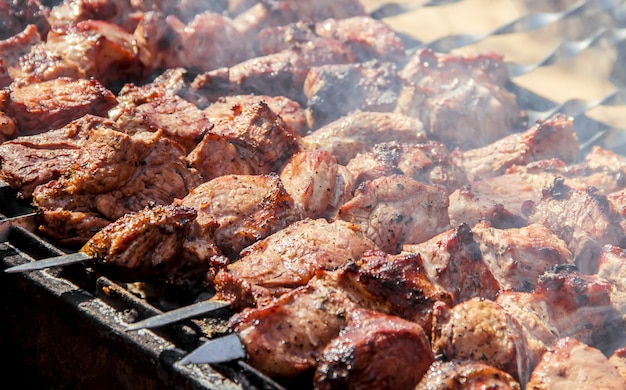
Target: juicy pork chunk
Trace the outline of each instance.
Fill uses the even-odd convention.
[[[81,21],[88,20],[101,20],[124,26],[128,23],[127,19],[132,11],[129,0],[63,0],[50,9],[48,19],[53,28],[75,24]]]
[[[458,146],[464,150],[483,146],[519,130],[523,123],[524,118],[517,105],[515,96],[504,87],[508,77],[505,65],[501,57],[494,55],[456,56],[434,53],[429,48],[416,52],[399,74],[405,84],[400,94],[395,112],[417,117],[422,121],[430,139],[441,141],[451,149]]]
[[[199,185],[191,190],[179,203],[184,206],[193,208],[199,213],[184,247],[187,257],[205,259],[205,247],[211,254],[214,242],[224,254],[235,259],[242,249],[288,226],[302,218],[295,206],[293,200],[284,188],[279,178],[273,175],[228,175],[219,177]]]
[[[573,338],[566,337],[557,341],[552,349],[545,353],[537,366],[533,371],[526,388],[531,390],[566,389],[574,388],[583,390],[600,389],[622,390],[626,388],[626,383],[616,369],[602,352]]]
[[[441,304],[435,314],[435,321],[433,333],[433,349],[436,353],[441,353],[446,359],[455,360],[471,360],[486,364],[509,373],[521,383],[525,383],[530,372],[530,354],[527,348],[527,343],[522,327],[516,319],[495,302],[487,299],[479,298],[473,298],[456,305],[450,309]]]
[[[373,60],[365,63],[345,64],[331,64],[312,67],[307,74],[303,89],[306,98],[307,112],[312,128],[319,128],[348,114],[356,112],[391,112],[395,106],[400,85],[400,80],[397,75],[396,65],[390,62],[382,62],[378,60]]]
[[[85,143],[91,130],[96,130],[102,128],[114,130],[118,129],[114,123],[103,118],[90,115],[86,115],[57,130],[51,130],[37,135],[20,137],[3,143],[0,147],[0,178],[11,186],[17,193],[19,198],[27,200],[32,199],[32,193],[36,186],[59,178],[68,168],[74,164],[81,152],[81,148]]]
[[[475,239],[479,244],[483,259],[503,290],[530,291],[535,289],[538,277],[554,266],[561,264],[573,264],[573,256],[564,242],[555,235],[545,226],[534,224],[520,228],[502,229],[494,228],[484,221],[472,227],[472,232]]]
[[[522,390],[521,385],[509,374],[492,366],[483,363],[471,361],[452,361],[448,362],[436,361],[430,367],[418,385],[414,390],[477,390],[481,389],[514,390]]]
[[[338,119],[304,137],[303,142],[305,148],[311,150],[325,150],[330,152],[337,160],[339,164],[345,165],[358,154],[372,150],[378,143],[395,141],[406,144],[425,142],[426,138],[421,122],[414,118],[398,114],[375,112],[357,112]]]
[[[161,132],[139,134],[132,137],[117,131],[105,128],[98,128],[89,131],[76,159],[59,178],[36,187],[33,194],[33,203],[40,211],[41,233],[70,246],[83,244],[96,232],[92,229],[80,230],[85,218],[92,221],[94,229],[117,219],[130,212],[138,211],[150,204],[165,205],[169,204],[176,198],[183,197],[193,188],[200,183],[200,177],[193,171],[189,170],[184,159],[184,151],[180,145],[164,137]]]
[[[363,182],[381,177],[401,173],[426,184],[444,186],[448,191],[452,192],[463,185],[467,184],[467,180],[463,171],[452,162],[450,153],[444,145],[435,141],[429,141],[425,143],[401,143],[394,141],[390,142],[382,142],[374,145],[371,151],[358,154],[345,165],[355,179],[357,185]]]
[[[21,86],[9,89],[9,96],[8,111],[19,127],[21,134],[26,135],[38,134],[53,129],[57,129],[87,114],[92,114],[98,116],[106,116],[107,111],[117,104],[116,99],[112,92],[105,88],[97,80],[75,79],[62,77],[53,80]]]
[[[371,239],[383,250],[391,254],[398,253],[404,244],[416,244],[425,241],[442,232],[449,227],[449,220],[447,212],[448,202],[448,196],[444,188],[431,186],[419,182],[407,176],[395,175],[379,178],[363,184],[356,189],[353,198],[340,207],[334,219],[347,221],[357,224],[362,232]]]
[[[124,280],[152,280],[163,281],[176,284],[197,278],[208,270],[209,266],[208,262],[199,262],[182,261],[180,254],[184,240],[187,235],[196,216],[196,210],[184,207],[172,205],[168,206],[149,206],[142,210],[135,213],[129,214],[110,224],[93,236],[91,240],[82,247],[81,251],[96,260],[98,265],[106,268],[111,274]]]
[[[459,303],[475,297],[494,299],[500,290],[500,286],[482,256],[480,246],[476,241],[468,225],[463,224],[440,234],[420,244],[403,246],[403,253],[412,253],[419,254],[424,260],[424,267],[431,280],[453,295],[455,303]]]
[[[539,121],[532,127],[526,131],[506,136],[480,148],[468,150],[458,154],[455,162],[464,169],[470,181],[474,181],[504,174],[506,169],[514,165],[525,165],[534,161],[556,158],[568,163],[574,162],[579,152],[579,145],[573,126],[573,120],[562,114],[558,114],[553,117],[544,121]]]
[[[385,388],[390,389],[414,389],[435,359],[426,333],[418,324],[397,317],[363,309],[357,309],[351,313],[339,336],[332,341],[323,351],[314,379],[315,389],[334,389],[338,388],[355,389]]]
[[[299,286],[305,285],[320,270],[332,270],[351,261],[356,261],[369,250],[377,249],[376,245],[359,231],[356,225],[340,221],[330,223],[323,219],[306,219],[294,223],[243,250],[239,261],[235,262],[217,274],[214,280],[217,296],[232,303],[236,307],[259,306]]]
[[[529,208],[529,223],[537,223],[545,225],[555,234],[566,243],[570,251],[574,254],[576,263],[581,271],[590,274],[597,273],[598,257],[602,246],[607,244],[614,245],[621,245],[623,238],[622,231],[617,218],[611,209],[605,196],[601,195],[592,186],[584,191],[573,190],[564,184],[562,179],[556,179],[554,185],[544,191],[543,198]]]

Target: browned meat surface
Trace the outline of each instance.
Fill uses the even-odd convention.
[[[626,250],[612,245],[608,245],[603,247],[598,259],[598,276],[607,280],[613,287],[610,294],[611,303],[616,311],[616,315],[622,318],[622,320],[626,319]]]
[[[456,305],[450,309],[441,304],[435,314],[435,321],[433,333],[433,349],[436,353],[441,353],[446,359],[455,360],[471,360],[486,364],[509,373],[521,383],[525,383],[530,372],[530,354],[527,348],[525,336],[518,321],[498,304],[491,300],[480,298],[473,298]]]
[[[237,105],[244,106],[258,104],[263,101],[267,104],[271,111],[275,113],[283,119],[287,125],[294,129],[299,135],[306,135],[309,129],[304,110],[299,103],[286,97],[281,96],[253,95],[236,95],[232,96],[225,96],[210,104],[204,111],[210,122],[215,123],[232,116],[232,108]]]
[[[9,112],[16,122],[22,135],[29,135],[38,134],[45,131],[62,127],[74,120],[88,114],[106,117],[107,110],[116,105],[116,99],[112,92],[105,88],[96,80],[62,78],[11,88],[10,93]]]
[[[180,255],[183,241],[196,217],[196,210],[185,207],[171,205],[169,206],[150,206],[136,213],[128,214],[107,226],[95,235],[85,246],[81,248],[81,252],[93,257],[101,267],[105,267],[111,274],[123,279],[133,280],[137,277],[141,280],[159,280],[171,283],[184,283],[201,275],[207,271],[210,265],[206,262],[200,262],[192,263],[181,259]]]
[[[38,46],[42,43],[42,39],[35,25],[28,25],[23,30],[11,36],[5,37],[0,40],[0,68],[1,74],[0,83],[0,87],[5,87],[10,85],[14,79],[19,78],[21,69],[20,58],[28,54],[34,47]],[[0,6],[2,6],[3,1]]]
[[[415,389],[418,390],[479,390],[486,389],[509,390],[522,390],[521,385],[509,374],[492,366],[482,363],[471,361],[453,361],[449,362],[437,361],[431,365],[426,374]]]
[[[434,359],[430,344],[425,332],[418,324],[396,317],[358,308],[350,314],[345,327],[341,332],[323,351],[315,375],[315,389],[335,389],[339,388],[350,389],[414,389]]]
[[[14,120],[5,113],[0,110],[0,145],[7,141],[18,137],[19,133],[17,126]]]
[[[567,389],[574,388],[582,390],[601,389],[611,390],[618,389],[626,389],[626,383],[617,370],[600,351],[573,338],[565,338],[558,340],[551,350],[545,353],[537,366],[533,371],[526,388],[530,390]]]
[[[46,17],[45,11],[41,6],[39,1],[33,0],[18,1],[2,0],[0,3],[0,15],[2,15],[0,22],[0,40],[6,39],[19,33],[25,29],[29,25],[35,25],[40,34],[44,34],[49,30],[50,26]]]
[[[204,253],[207,240],[209,249],[215,243],[225,255],[233,258],[237,257],[242,249],[263,238],[290,225],[301,218],[291,197],[284,188],[279,178],[273,175],[229,175],[219,177],[195,187],[179,202],[184,206],[194,208],[199,215],[192,228],[190,236],[185,244],[185,250],[189,253],[188,257],[206,258]]]
[[[556,158],[568,163],[575,161],[579,150],[579,146],[574,128],[572,119],[562,114],[558,114],[546,121],[539,121],[532,127],[526,131],[520,133],[509,135],[480,148],[468,150],[458,154],[456,163],[464,169],[470,181],[474,181],[504,174],[506,169],[514,165],[525,165],[534,161]]]
[[[435,53],[428,48],[416,52],[399,74],[404,83],[395,112],[417,117],[423,122],[429,138],[440,141],[450,148],[459,147],[464,150],[480,147],[519,130],[523,123],[524,118],[517,105],[515,96],[505,88],[505,83],[508,78],[507,70],[502,58],[496,55],[455,56]]]
[[[626,347],[621,347],[613,352],[609,358],[609,362],[616,368],[619,374],[626,384]]]
[[[52,130],[41,134],[30,136],[23,136],[3,143],[0,147],[0,178],[17,191],[19,198],[31,200],[33,190],[36,186],[58,178],[65,171],[74,164],[81,152],[80,148],[86,141],[86,136],[92,129],[107,128],[113,130],[119,129],[114,123],[103,118],[90,115],[86,115],[57,130]]]
[[[530,291],[534,289],[539,276],[555,265],[564,264],[573,264],[573,255],[568,249],[565,243],[556,236],[545,226],[534,224],[520,228],[502,229],[493,228],[486,222],[481,222],[471,228],[474,238],[479,244],[482,255],[485,262],[503,290]]]
[[[289,159],[280,171],[280,177],[287,191],[294,199],[303,216],[315,219],[321,217],[331,217],[335,214],[336,210],[331,203],[336,192],[341,189],[337,188],[338,182],[339,167],[336,160],[328,151],[304,151],[296,154]],[[346,198],[352,195],[346,193]]]
[[[390,62],[382,62],[378,60],[373,60],[365,63],[345,64],[332,64],[312,67],[309,71],[304,82],[304,94],[307,100],[307,112],[312,128],[319,128],[348,114],[361,111],[366,112],[391,112],[395,106],[400,85],[400,80],[397,76],[396,65]]]
[[[48,20],[53,27],[57,27],[74,24],[80,21],[93,19],[107,21],[119,25],[124,25],[126,19],[131,11],[130,1],[126,0],[63,0],[57,5],[51,8],[49,13]]]
[[[468,225],[464,224],[437,235],[422,243],[414,245],[405,245],[402,253],[418,253],[424,260],[424,267],[431,281],[453,295],[455,304],[475,297],[481,297],[493,300],[501,287],[489,269],[482,256],[479,244],[474,240],[473,235]]]
[[[212,132],[207,132],[193,150],[187,155],[187,159],[189,166],[198,171],[205,182],[226,175],[246,175],[253,174],[255,171],[247,159],[242,156],[236,145],[228,138]]]
[[[544,191],[543,198],[530,207],[529,214],[530,216],[528,222],[543,224],[566,243],[570,251],[574,254],[576,263],[582,272],[592,274],[597,272],[599,254],[602,246],[606,244],[619,245],[623,239],[622,231],[616,215],[612,211],[606,198],[591,187],[584,191],[573,190],[565,185],[562,180],[556,179],[554,185]]]
[[[111,129],[98,128],[90,130],[76,160],[58,179],[36,187],[33,196],[33,204],[41,211],[43,220],[40,228],[43,233],[67,245],[82,245],[95,233],[93,230],[81,231],[73,223],[80,222],[78,216],[91,214],[93,217],[113,221],[130,212],[138,211],[151,204],[164,205],[170,204],[175,198],[183,197],[201,181],[195,172],[189,170],[184,159],[184,151],[180,145],[164,137],[161,132],[153,133],[145,133],[132,137]],[[72,212],[82,213],[72,216]]]
[[[383,176],[388,176],[401,173],[426,184],[444,186],[450,193],[468,182],[465,173],[453,163],[448,149],[441,143],[434,141],[418,144],[393,142],[384,142],[374,145],[371,151],[358,154],[345,165],[355,178],[357,184]]]
[[[431,186],[421,183],[407,176],[395,175],[379,178],[363,184],[355,190],[354,198],[340,207],[334,219],[347,221],[357,224],[362,232],[376,243],[380,248],[389,253],[398,253],[404,244],[415,244],[425,241],[442,232],[449,227],[449,219],[447,214],[448,198],[447,193],[444,188]]]
[[[258,306],[295,288],[304,285],[320,270],[332,270],[351,261],[357,261],[366,251],[377,249],[376,245],[370,240],[362,235],[355,225],[341,221],[330,223],[323,219],[306,219],[294,223],[245,249],[241,254],[240,260],[229,265],[227,269],[218,273],[214,281],[219,298],[233,303],[234,307]]]
[[[375,145],[384,142],[396,141],[402,143],[417,143],[426,141],[426,136],[419,120],[399,114],[376,112],[357,112],[338,119],[304,137],[303,142],[306,148],[312,150],[325,150],[331,152],[340,164],[345,165],[358,154],[372,150]]]

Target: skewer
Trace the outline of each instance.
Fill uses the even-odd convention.
[[[27,214],[21,215],[0,220],[0,242],[7,242],[9,234],[12,227],[21,227],[27,230],[32,231],[34,230],[36,222],[36,213],[32,212]]]
[[[81,252],[77,252],[71,254],[63,255],[45,259],[19,265],[8,268],[4,271],[7,273],[14,273],[34,271],[40,270],[53,267],[62,266],[85,262],[86,261],[93,260],[93,258]]]
[[[181,360],[180,363],[184,365],[195,364],[210,364],[223,363],[234,360],[246,358],[246,353],[245,348],[237,333],[234,333],[220,338],[207,341],[201,346],[197,348]]]
[[[147,328],[155,328],[170,324],[201,315],[224,308],[229,307],[230,303],[222,301],[207,300],[166,312],[134,323],[127,327],[125,331],[132,331]]]

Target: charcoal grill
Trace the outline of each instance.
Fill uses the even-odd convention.
[[[280,389],[310,386],[310,381],[303,383],[276,383],[242,361],[212,366],[206,365],[184,366],[177,362],[190,351],[208,339],[221,335],[226,331],[225,323],[230,313],[226,309],[209,318],[193,320],[153,330],[124,332],[128,324],[207,296],[179,296],[166,303],[138,296],[134,286],[116,282],[100,275],[86,264],[79,264],[59,269],[50,269],[20,275],[0,273],[1,302],[0,307],[0,347],[5,357],[2,366],[4,382],[13,380],[23,386],[37,388],[84,388],[147,389],[177,388],[196,389]],[[609,77],[616,89],[600,99],[555,101],[519,85],[514,78],[507,87],[517,95],[520,107],[527,111],[531,120],[546,118],[557,111],[572,116],[584,151],[594,144],[626,154],[626,131],[623,124],[606,122],[591,118],[586,114],[599,107],[618,107],[626,104],[626,72],[622,69],[626,56],[626,7],[623,1],[611,0],[576,1],[547,13],[531,12],[485,33],[448,35],[429,42],[423,42],[407,34],[401,34],[410,53],[418,48],[430,47],[437,51],[448,52],[473,45],[496,36],[506,36],[548,28],[555,25],[580,20],[591,15],[607,17],[610,23],[588,28],[584,36],[571,37],[563,36],[555,47],[536,63],[508,63],[512,76],[522,76],[537,69],[572,60],[589,48],[602,48],[615,51],[615,60]],[[11,226],[7,242],[0,243],[0,259],[4,268],[65,253],[65,249],[57,247],[22,227]],[[372,4],[372,15],[377,18],[390,18],[420,11],[427,8],[442,8],[457,1],[432,0],[427,2],[384,3],[379,1],[365,1],[366,6]],[[0,220],[30,212],[28,205],[21,204],[7,186],[0,188]]]

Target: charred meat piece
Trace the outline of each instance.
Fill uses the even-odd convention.
[[[434,359],[430,344],[425,332],[418,324],[396,317],[369,310],[358,309],[352,312],[340,334],[323,351],[315,376],[314,382],[317,389],[334,389],[338,388],[353,389],[383,388],[394,389],[413,389],[421,379]]]
[[[553,348],[544,354],[541,360],[533,372],[527,385],[528,389],[537,390],[563,388],[594,389],[626,389],[626,384],[616,369],[602,352],[573,338],[563,338],[556,342]]]
[[[46,235],[71,246],[84,244],[96,231],[90,230],[80,230],[83,217],[95,218],[102,220],[94,226],[115,220],[130,212],[138,211],[150,204],[163,205],[170,204],[175,198],[184,196],[201,181],[196,173],[188,169],[184,157],[184,151],[180,145],[164,137],[161,132],[153,133],[143,133],[133,137],[110,129],[101,128],[91,130],[74,163],[57,179],[37,187],[33,194],[33,204],[40,209],[41,224],[40,229]]]
[[[106,267],[107,272],[125,280],[151,280],[164,281],[168,283],[183,283],[198,277],[207,271],[209,267],[208,262],[200,262],[192,263],[181,259],[180,254],[183,242],[188,233],[192,223],[196,217],[196,211],[186,207],[171,205],[167,206],[149,206],[136,213],[129,214],[110,224],[94,235],[90,241],[81,248],[82,252],[94,258],[99,266]]]
[[[465,150],[480,147],[519,130],[525,119],[517,105],[515,96],[504,87],[508,76],[506,68],[501,57],[495,55],[457,56],[434,53],[429,48],[416,52],[399,74],[404,83],[395,112],[417,117],[423,122],[430,139],[441,141],[450,148],[459,147]]]
[[[463,171],[452,162],[450,153],[444,144],[434,141],[430,141],[420,144],[401,143],[393,141],[376,144],[371,151],[360,153],[348,162],[347,167],[355,178],[357,184],[383,176],[388,176],[401,173],[426,184],[444,186],[450,193],[463,185],[467,184],[467,180]]]
[[[325,150],[330,152],[337,160],[339,164],[345,165],[358,154],[372,150],[376,144],[394,141],[402,143],[417,143],[427,141],[421,122],[414,118],[398,114],[378,112],[357,112],[338,119],[304,137],[302,142],[307,150]]]
[[[425,241],[442,232],[449,227],[449,220],[447,212],[448,202],[447,192],[441,187],[430,186],[419,182],[407,176],[396,175],[379,178],[363,184],[357,188],[353,198],[340,207],[334,219],[356,223],[364,234],[371,239],[382,249],[391,254],[398,253],[404,244],[416,244]]]
[[[3,15],[0,21],[0,40],[6,39],[19,33],[25,29],[29,25],[35,25],[40,34],[45,35],[50,27],[49,23],[46,17],[46,11],[41,5],[39,1],[33,0],[18,1],[0,0],[0,14]]]
[[[480,245],[476,242],[468,225],[464,224],[437,235],[426,241],[419,244],[403,246],[403,253],[410,253],[419,254],[424,260],[424,266],[431,282],[439,285],[446,291],[452,294],[454,298],[454,303],[459,303],[475,297],[494,299],[500,290],[500,285],[494,277],[482,256]]]
[[[323,219],[306,219],[294,223],[245,249],[241,254],[240,260],[229,265],[227,269],[218,273],[214,280],[217,296],[230,302],[234,307],[259,306],[299,286],[305,285],[320,270],[332,270],[351,261],[356,261],[369,250],[377,249],[376,245],[360,233],[357,226],[341,221],[330,223]]]
[[[57,129],[87,114],[106,117],[107,110],[116,105],[116,99],[112,92],[105,88],[97,80],[75,79],[62,77],[53,80],[11,88],[8,111],[17,123],[21,134],[26,135],[38,134],[53,129]]]
[[[106,119],[90,115],[86,115],[57,130],[51,130],[37,135],[20,137],[6,142],[0,145],[0,178],[11,186],[18,194],[21,199],[31,200],[34,188],[38,185],[43,184],[60,177],[68,168],[74,164],[81,152],[81,148],[86,141],[87,134],[93,129],[103,128],[118,130],[116,124]]]
[[[0,39],[0,53],[1,57],[0,64],[0,87],[5,87],[10,85],[14,79],[19,78],[21,66],[20,65],[20,58],[28,54],[33,48],[42,44],[42,38],[34,25],[28,25],[23,30],[16,34]]]
[[[309,128],[304,110],[299,103],[286,97],[281,96],[253,95],[235,95],[233,96],[225,96],[214,102],[209,104],[204,110],[207,117],[212,123],[218,123],[224,118],[230,117],[234,114],[232,110],[234,106],[245,106],[258,104],[264,101],[272,111],[282,118],[285,123],[292,128],[299,134],[303,136],[308,132]]]
[[[522,390],[521,385],[509,374],[492,366],[483,363],[472,361],[453,361],[449,362],[437,361],[432,364],[423,378],[414,390],[472,390],[477,389]]]
[[[564,184],[562,179],[557,179],[551,187],[544,190],[543,198],[530,208],[528,222],[543,224],[565,242],[575,257],[576,264],[583,273],[593,274],[597,272],[599,254],[602,246],[606,244],[620,245],[623,238],[622,231],[617,218],[611,209],[606,197],[600,194],[592,187],[584,191],[575,191]]]
[[[505,173],[506,169],[514,165],[525,165],[534,161],[556,158],[568,163],[574,162],[578,154],[579,146],[573,126],[572,119],[562,114],[558,114],[544,121],[539,121],[532,127],[526,131],[504,137],[490,144],[480,148],[465,151],[459,154],[456,163],[464,169],[470,181],[474,181],[499,175]]]
[[[530,356],[524,334],[518,321],[494,301],[481,298],[473,298],[456,305],[450,309],[441,304],[436,310],[433,334],[433,350],[451,360],[471,360],[486,364],[509,373],[521,383],[526,383],[530,370]]]
[[[198,186],[192,190],[179,202],[184,206],[193,208],[199,213],[185,244],[188,257],[204,259],[205,243],[211,248],[214,241],[224,254],[235,259],[242,249],[267,236],[290,225],[301,218],[291,197],[285,190],[279,178],[273,175],[228,175],[219,177]]]
[[[484,260],[503,290],[530,291],[535,288],[539,276],[554,266],[561,264],[573,264],[573,256],[564,243],[545,226],[535,224],[520,228],[502,229],[493,228],[487,222],[482,222],[472,227],[472,232],[479,245]]]
[[[64,0],[50,9],[48,20],[53,27],[57,27],[74,24],[86,20],[101,20],[110,22],[117,25],[126,25],[131,9],[129,0]]]
[[[332,64],[314,67],[310,69],[304,82],[304,93],[307,99],[307,113],[310,117],[309,121],[313,128],[319,128],[348,114],[359,111],[369,112],[391,112],[395,106],[400,85],[400,80],[397,75],[395,63],[373,60],[365,63],[345,64]]]

